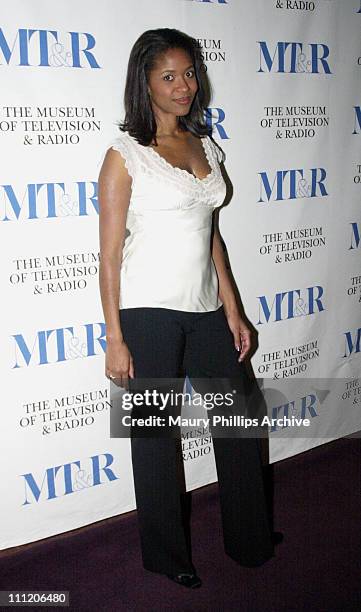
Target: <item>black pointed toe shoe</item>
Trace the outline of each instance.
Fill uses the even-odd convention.
[[[198,588],[201,586],[202,582],[200,578],[195,574],[183,574],[173,575],[167,574],[167,577],[178,584],[188,588]]]

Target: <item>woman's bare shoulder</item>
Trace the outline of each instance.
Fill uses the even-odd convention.
[[[129,179],[132,179],[134,174],[134,168],[133,157],[129,140],[126,132],[121,132],[110,144],[105,154],[101,170],[101,175],[108,174],[112,174],[128,176]]]

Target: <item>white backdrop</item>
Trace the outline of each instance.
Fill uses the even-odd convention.
[[[0,131],[2,149],[0,196],[3,255],[1,268],[3,319],[1,330],[3,389],[1,442],[2,515],[0,549],[40,539],[131,510],[135,508],[129,441],[109,438],[109,384],[104,375],[105,330],[98,287],[98,232],[97,179],[104,152],[117,133],[116,121],[122,118],[122,99],[126,67],[131,46],[144,29],[175,26],[197,38],[214,91],[208,112],[214,126],[214,137],[226,153],[225,167],[233,185],[233,198],[221,212],[220,225],[247,316],[257,332],[259,346],[251,364],[265,389],[282,383],[283,401],[269,404],[271,415],[309,415],[311,423],[307,437],[287,428],[270,432],[271,461],[276,461],[360,429],[360,334],[361,264],[360,260],[361,120],[360,76],[361,70],[361,0],[303,2],[280,0],[140,0],[131,4],[125,1],[65,0],[59,6],[42,0],[14,0],[0,19],[0,69],[2,88]],[[205,436],[182,444],[189,490],[217,479],[210,438]]]

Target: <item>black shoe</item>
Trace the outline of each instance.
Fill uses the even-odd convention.
[[[167,577],[177,583],[188,588],[198,588],[201,586],[202,582],[200,578],[195,574],[187,574],[171,575],[167,574]]]

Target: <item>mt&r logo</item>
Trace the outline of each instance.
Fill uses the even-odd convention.
[[[321,43],[310,43],[306,44],[301,42],[277,42],[275,47],[270,51],[267,41],[257,41],[259,45],[260,55],[260,62],[258,72],[263,73],[263,72],[288,73],[331,74],[329,63],[327,59],[330,53],[329,47],[325,44]]]
[[[96,42],[95,38],[91,33],[72,32],[60,33],[54,30],[20,28],[13,34],[6,33],[0,27],[0,64],[14,64],[18,66],[33,66],[57,68],[61,67],[72,68],[101,68],[93,52]]]

